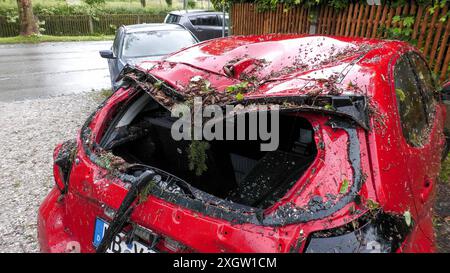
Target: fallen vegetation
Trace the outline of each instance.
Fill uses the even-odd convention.
[[[447,156],[446,160],[443,163],[441,169],[440,176],[440,180],[442,183],[449,184],[450,174],[450,152]]]

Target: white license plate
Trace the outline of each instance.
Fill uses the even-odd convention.
[[[109,247],[106,252],[109,253],[155,253],[155,251],[151,249],[147,246],[137,241],[133,240],[128,245],[126,242],[124,233],[121,232],[115,236]],[[106,231],[109,226],[107,222],[99,218],[96,218],[95,227],[94,232],[93,245],[97,248],[103,238]]]

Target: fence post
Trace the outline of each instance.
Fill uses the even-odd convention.
[[[89,24],[89,33],[92,34],[94,33],[94,27],[93,20],[92,16],[88,16]]]
[[[310,9],[308,16],[308,20],[310,20],[310,23],[309,34],[316,34],[317,30],[317,26],[319,10],[320,7],[318,6],[315,7]]]

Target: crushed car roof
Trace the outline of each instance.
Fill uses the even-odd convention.
[[[373,77],[386,74],[389,61],[394,54],[407,45],[402,42],[360,38],[281,34],[270,35],[236,36],[217,39],[198,44],[173,54],[158,63],[152,62],[144,62],[138,66],[158,78],[166,82],[178,91],[183,92],[193,77],[200,76],[208,79],[216,90],[225,92],[227,87],[246,81],[258,86],[244,95],[247,97],[287,96],[308,95],[317,91],[321,95],[373,95],[374,89],[370,86]]]

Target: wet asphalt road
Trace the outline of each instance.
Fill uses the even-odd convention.
[[[100,42],[72,42],[28,44],[0,45],[0,101],[6,102],[11,101],[85,92],[93,89],[97,90],[110,87],[109,71],[106,60],[100,57],[98,51],[111,48],[112,41],[102,41]]]

